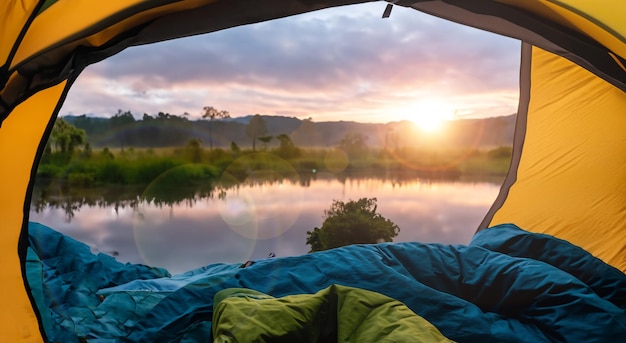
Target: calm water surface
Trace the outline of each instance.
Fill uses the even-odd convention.
[[[166,205],[144,201],[122,202],[116,205],[84,204],[72,208],[73,216],[69,216],[67,210],[58,206],[46,205],[31,209],[30,220],[44,224],[91,246],[92,250],[113,254],[121,262],[140,263],[167,268],[171,273],[178,273],[216,262],[238,263],[267,257],[271,254],[281,257],[308,253],[309,247],[305,244],[307,231],[322,225],[324,210],[329,208],[333,199],[345,201],[374,196],[378,199],[378,212],[398,225],[401,230],[394,242],[418,241],[451,244],[467,244],[485,214],[497,195],[500,186],[496,183],[478,182],[409,180],[401,183],[373,178],[339,180],[332,178],[317,178],[304,185],[287,181],[268,184],[244,185],[223,191],[219,196],[193,198]]]

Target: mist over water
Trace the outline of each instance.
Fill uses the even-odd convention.
[[[324,210],[328,209],[333,200],[349,201],[365,197],[379,199],[377,212],[399,225],[400,232],[393,242],[417,241],[450,244],[467,244],[497,195],[500,185],[496,183],[411,179],[400,181],[378,178],[338,179],[321,175],[304,183],[285,180],[269,183],[250,183],[208,194],[196,194],[182,201],[163,202],[122,195],[115,201],[107,201],[102,194],[99,201],[76,201],[69,199],[42,200],[35,193],[29,221],[39,222],[91,246],[93,251],[114,255],[121,262],[141,263],[166,268],[174,274],[213,263],[236,263],[265,258],[272,254],[280,257],[304,254],[310,250],[306,243],[306,232],[322,225]]]

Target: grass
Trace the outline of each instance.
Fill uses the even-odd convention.
[[[511,147],[501,147],[487,150],[465,149],[426,149],[406,148],[391,150],[360,150],[356,154],[334,149],[306,149],[300,148],[298,157],[282,158],[279,150],[253,152],[249,150],[235,151],[220,149],[208,150],[197,145],[178,148],[112,149],[78,151],[70,156],[62,156],[53,152],[43,156],[37,174],[39,179],[60,179],[72,186],[127,185],[147,185],[155,183],[162,187],[192,186],[198,184],[215,183],[224,174],[241,181],[253,174],[258,178],[278,179],[297,178],[298,174],[307,173],[328,172],[336,174],[349,173],[410,172],[422,177],[455,177],[473,175],[504,176],[509,168]]]

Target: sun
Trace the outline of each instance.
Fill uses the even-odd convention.
[[[454,112],[453,107],[442,100],[437,99],[433,100],[423,100],[416,103],[407,110],[407,119],[411,121],[420,129],[425,132],[432,133],[439,132],[444,126],[446,122],[452,119]]]
[[[444,120],[438,117],[434,116],[421,116],[423,117],[416,118],[412,120],[414,124],[418,127],[423,131],[427,132],[432,133],[439,131],[443,126]]]

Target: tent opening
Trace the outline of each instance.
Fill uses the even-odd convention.
[[[132,48],[87,68],[75,82],[59,115],[59,128],[50,135],[49,149],[42,158],[32,199],[30,219],[52,227],[91,246],[92,250],[114,255],[122,262],[144,263],[182,272],[214,262],[236,263],[272,256],[289,256],[307,253],[307,232],[322,225],[324,212],[334,200],[347,201],[363,198],[377,198],[378,211],[401,227],[395,240],[467,244],[497,194],[509,164],[518,93],[519,42],[433,17],[407,8],[396,8],[390,19],[380,19],[381,4],[363,4],[324,10],[203,35]],[[74,148],[70,137],[82,129]],[[213,107],[215,118],[210,117],[205,107]]]

